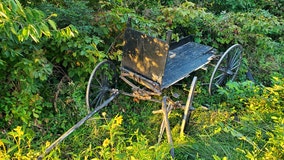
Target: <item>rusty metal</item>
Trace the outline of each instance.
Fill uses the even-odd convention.
[[[127,77],[139,83],[140,84],[141,84],[154,92],[154,95],[161,95],[160,86],[159,84],[148,79],[143,76],[140,75],[134,72],[132,72],[124,68],[121,68],[121,73],[120,78],[133,88],[137,87],[136,86],[128,80],[125,78]]]

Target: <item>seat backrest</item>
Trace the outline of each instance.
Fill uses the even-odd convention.
[[[131,71],[139,74],[155,82],[162,84],[162,80],[164,73],[165,67],[169,46],[167,42],[147,35],[133,29],[127,28],[124,35],[124,46],[122,62],[121,64],[123,68],[127,69]]]

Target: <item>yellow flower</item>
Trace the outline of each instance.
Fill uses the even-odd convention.
[[[50,142],[48,140],[45,144],[46,147],[49,147],[50,146]]]
[[[106,117],[106,112],[102,112],[102,116],[105,117]]]
[[[20,126],[16,126],[18,127],[13,130],[16,131],[17,135],[20,137],[25,134],[24,133],[22,130],[22,127]]]
[[[106,147],[110,144],[110,140],[107,138],[106,138],[103,143],[103,147]]]
[[[117,118],[116,116],[116,123],[119,125],[121,125],[123,120],[122,116],[118,116]]]

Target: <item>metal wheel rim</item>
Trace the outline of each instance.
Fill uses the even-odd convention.
[[[98,106],[103,103],[103,101],[111,96],[111,90],[115,88],[116,88],[118,76],[118,72],[115,66],[112,62],[108,60],[104,60],[97,65],[92,72],[89,79],[86,92],[86,103],[88,112],[90,113],[90,111]]]
[[[227,82],[231,80],[232,81],[235,79],[238,72],[239,68],[241,64],[242,55],[243,49],[241,45],[240,44],[236,44],[227,49],[226,51],[221,57],[217,63],[211,76],[209,86],[209,92],[212,96],[214,88],[216,88],[216,86],[224,86],[226,83]]]

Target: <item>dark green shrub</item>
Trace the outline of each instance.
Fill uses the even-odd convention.
[[[69,83],[73,81],[81,82],[85,83],[88,76],[96,62],[105,57],[103,53],[98,51],[96,45],[101,42],[99,38],[92,35],[88,37],[85,31],[80,38],[80,32],[72,25],[58,30],[55,22],[51,19],[55,14],[48,16],[39,10],[27,7],[23,7],[17,0],[8,0],[0,3],[1,7],[1,23],[0,28],[1,42],[0,71],[1,84],[3,92],[0,93],[1,101],[1,123],[11,124],[24,122],[29,125],[33,123],[42,123],[39,119],[42,113],[57,111],[52,109],[55,103],[51,101],[56,101],[57,97],[53,98],[56,92],[61,90],[62,83]]]

